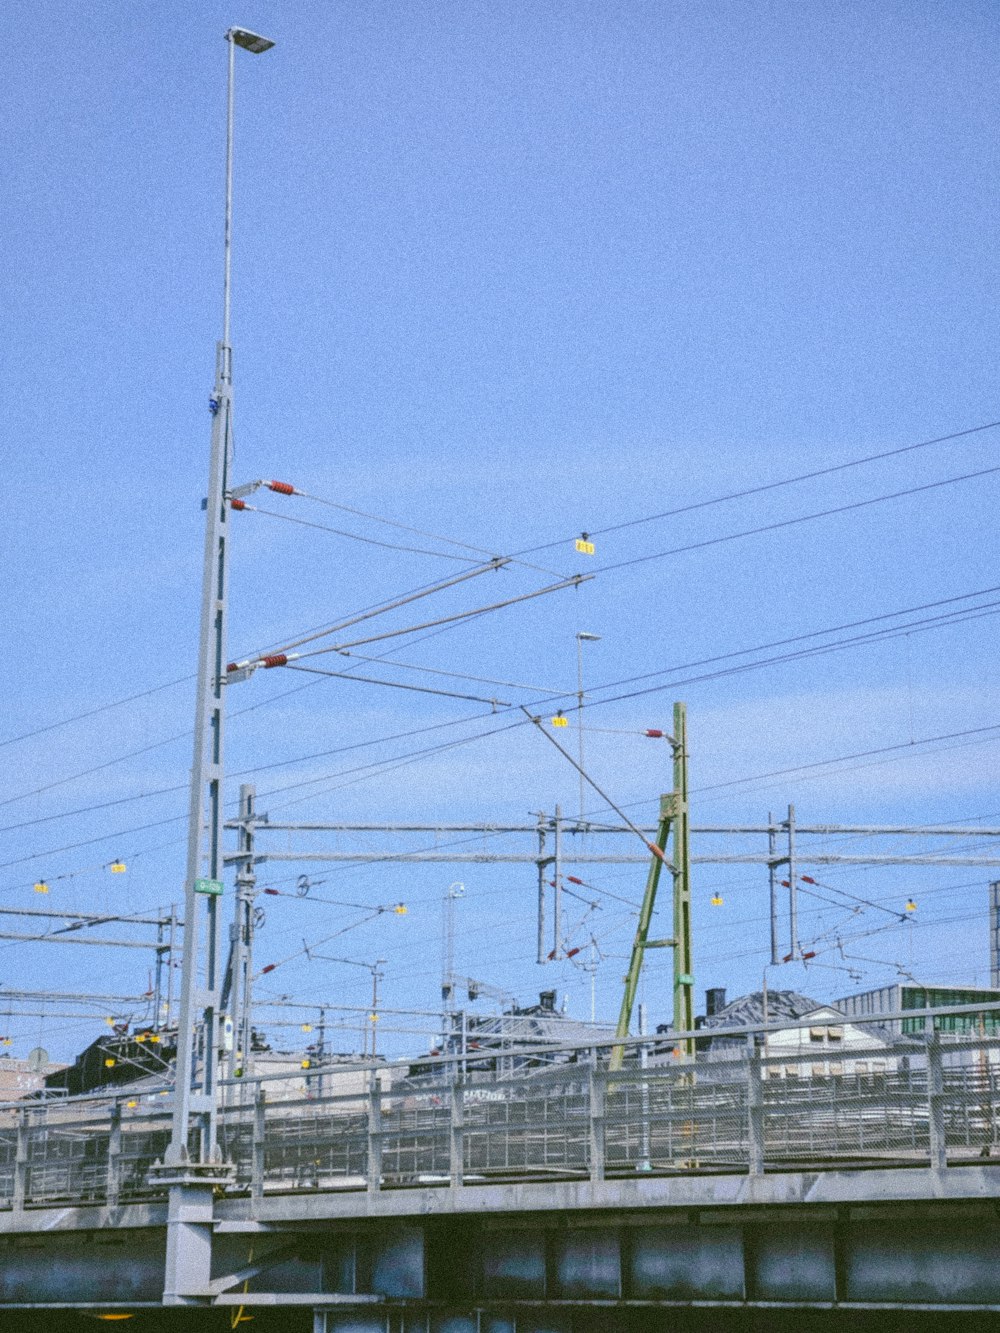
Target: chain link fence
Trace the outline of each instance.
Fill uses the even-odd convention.
[[[279,1076],[229,1085],[218,1117],[219,1145],[236,1193],[356,1190],[687,1173],[748,1173],[1000,1162],[1000,1046],[995,1009],[978,1018],[965,1008],[931,1014],[926,1022],[851,1019],[725,1030],[698,1033],[694,1057],[671,1035],[628,1041],[622,1069],[609,1070],[610,1044],[518,1051],[514,1054],[427,1058],[417,1065],[359,1063],[314,1070],[305,1097]],[[150,1168],[168,1153],[171,1110],[169,1088],[142,1089],[54,1100],[28,1099],[0,1106],[0,1206],[14,1209],[79,1202],[121,1204],[162,1196],[162,1187],[149,1184]]]

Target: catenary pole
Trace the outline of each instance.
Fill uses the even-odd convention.
[[[211,1190],[224,1175],[217,1145],[218,1060],[221,1013],[220,922],[224,861],[224,705],[228,587],[228,489],[233,447],[232,410],[232,353],[230,337],[235,46],[259,55],[274,45],[271,41],[240,27],[226,32],[228,46],[223,303],[223,336],[216,349],[215,381],[210,402],[212,422],[205,534],[193,756],[191,775],[176,1073],[171,1137],[162,1168],[162,1178],[170,1187],[164,1303],[187,1304],[203,1301],[211,1270]]]

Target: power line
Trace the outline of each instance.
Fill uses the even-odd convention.
[[[415,671],[428,674],[439,675],[466,681],[496,685],[507,688],[524,690],[556,697],[570,697],[573,692],[542,687],[535,685],[492,678],[408,663],[395,661],[391,664],[398,669]],[[369,663],[375,663],[385,660],[381,657],[372,657],[342,648],[342,655]]]
[[[1000,465],[878,496],[872,497],[808,514],[773,522],[737,532],[689,543],[662,551],[636,557],[599,567],[594,574],[613,572],[670,556],[723,544],[749,536],[762,534],[783,529],[820,518],[847,513],[888,501],[921,493],[1000,472]]]
[[[178,784],[168,787],[160,788],[88,806],[22,821],[16,824],[0,827],[0,834],[24,829],[45,823],[112,808],[124,804],[185,790],[188,784]]]
[[[334,501],[296,489],[295,493],[301,497],[323,505],[407,532],[457,547],[491,559],[496,558],[495,554],[487,549],[454,539],[420,529]],[[551,575],[559,572],[511,557],[511,559],[523,567]]]
[[[371,684],[466,701],[477,702],[490,705],[495,708],[510,706],[504,701],[407,683],[362,676],[355,673],[336,672],[289,662],[288,669],[311,673],[328,678],[344,679],[361,683]]]
[[[766,667],[810,659],[856,647],[888,641],[892,639],[930,631],[996,615],[1000,610],[1000,601],[958,612],[855,636],[836,641],[733,666],[720,670],[672,680],[660,685],[652,686],[603,699],[591,699],[586,707],[591,709],[601,706],[647,696],[688,685],[706,683]],[[595,692],[613,685],[595,687]],[[577,706],[566,711],[579,711]]]
[[[182,732],[142,747],[66,777],[43,785],[33,790],[0,801],[0,808],[43,793],[65,784],[100,771],[163,746],[189,737],[191,733],[190,728]]]
[[[0,748],[42,735],[73,723],[93,717],[121,706],[147,698],[156,693],[193,679],[193,675],[186,675],[114,701],[100,705],[56,722],[51,723],[28,732],[0,741]]]
[[[384,549],[407,553],[431,556],[452,561],[467,563],[476,563],[472,556],[462,556],[449,553],[386,542],[304,519],[294,516],[246,504],[245,509],[268,517],[318,530]]]
[[[351,648],[458,622],[463,622],[515,604],[570,587],[576,587],[593,579],[593,574],[585,575],[577,574],[551,585],[476,608],[442,617],[412,626],[383,632],[341,645],[332,645],[297,656],[308,657],[334,652],[340,652],[345,648]]]
[[[294,640],[284,642],[279,651],[284,653],[377,616],[411,603],[435,592],[442,591],[484,573],[501,569],[508,561],[497,559],[486,564],[447,579],[428,584],[334,623],[308,631]],[[258,653],[249,657],[246,662],[240,660],[239,665],[246,665],[265,654]],[[276,655],[276,650],[271,650],[267,655]]]
[[[743,499],[805,481],[833,474],[867,464],[906,454],[932,446],[974,435],[1000,427],[1000,421],[991,421],[977,426],[890,450],[857,458],[838,464],[703,500],[645,517],[629,520],[592,531],[592,535],[599,536],[695,511],[730,501]],[[529,554],[563,545],[567,539],[560,539],[516,552],[515,556]]]
[[[1000,584],[988,588],[912,606],[895,611],[840,624],[756,645],[751,648],[735,650],[626,678],[605,684],[590,687],[588,695],[597,691],[725,661],[738,657],[794,644],[848,630],[856,629],[962,601],[966,601],[1000,592]],[[558,697],[570,697],[570,692],[566,692]]]

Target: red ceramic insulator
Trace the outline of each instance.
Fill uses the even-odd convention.
[[[274,480],[267,483],[267,488],[274,492],[289,495],[295,495],[295,488],[288,483]]]

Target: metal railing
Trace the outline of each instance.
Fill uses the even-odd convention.
[[[477,1185],[515,1181],[592,1180],[649,1174],[820,1171],[869,1166],[934,1167],[1000,1158],[1000,1007],[935,1011],[923,1033],[911,1030],[932,1011],[911,1011],[894,1021],[836,1020],[696,1033],[700,1049],[693,1060],[679,1058],[681,1034],[630,1040],[623,1069],[608,1071],[609,1045],[512,1049],[423,1060],[419,1066],[364,1063],[324,1067],[322,1095],[302,1094],[287,1076],[228,1084],[229,1103],[220,1112],[220,1147],[232,1169],[231,1192],[260,1198],[268,1193]],[[0,1209],[84,1202],[118,1205],[163,1197],[163,1187],[149,1183],[150,1167],[162,1160],[170,1135],[170,1091],[145,1089],[47,1101],[27,1100],[0,1106]],[[946,1014],[959,1031],[935,1031]]]

